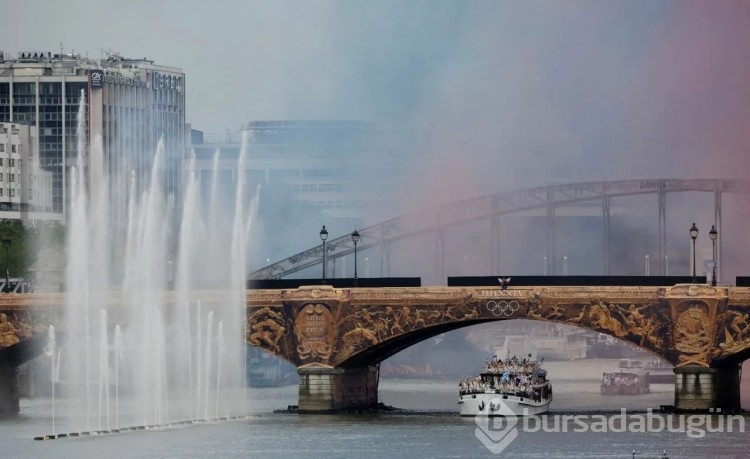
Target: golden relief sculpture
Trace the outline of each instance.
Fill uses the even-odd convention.
[[[263,307],[254,302],[253,315],[249,322],[249,341],[285,355],[289,360],[306,364],[317,363],[334,366],[341,365],[375,347],[387,349],[391,340],[416,332],[415,341],[430,333],[421,329],[454,323],[524,318],[568,324],[602,332],[655,352],[676,365],[715,365],[740,353],[750,354],[750,289],[686,285],[671,287],[525,287],[502,290],[496,287],[458,288],[445,287],[366,289],[337,289],[319,286],[277,293],[277,298],[265,291],[264,298],[273,306],[263,314]],[[272,316],[268,311],[276,312],[280,316]]]
[[[611,332],[616,337],[623,338],[640,346],[659,352],[663,351],[664,347],[663,337],[664,327],[664,318],[659,318],[653,304],[646,304],[638,305],[631,303],[626,306],[614,303],[605,308],[602,302],[591,307],[598,311],[601,318],[597,324],[604,330]]]
[[[340,338],[337,343],[336,347],[338,351],[334,360],[339,363],[368,348],[407,333],[434,325],[452,322],[476,320],[481,317],[476,305],[470,304],[457,303],[448,305],[405,305],[400,307],[388,305],[370,307],[365,309],[358,310],[352,314],[347,315],[340,323]]]
[[[694,365],[709,366],[714,354],[711,350],[714,345],[716,333],[716,306],[715,301],[711,304],[703,299],[672,300],[672,319],[671,346],[677,357],[676,366]],[[687,296],[695,296],[701,293],[700,289],[687,290]]]
[[[247,322],[248,343],[266,349],[278,354],[281,350],[279,345],[286,332],[285,322],[284,317],[281,312],[275,311],[268,307],[264,307],[254,312],[248,317]]]
[[[735,306],[727,309],[724,313],[720,315],[717,321],[717,335],[718,347],[714,348],[712,352],[713,359],[725,357],[750,350],[750,317],[748,313],[749,308],[739,308]]]
[[[708,323],[709,317],[705,309],[699,306],[691,306],[679,314],[674,325],[674,347],[676,351],[691,353],[698,353],[706,351],[711,344],[710,340],[711,336]]]
[[[311,303],[303,306],[296,316],[294,328],[295,335],[298,344],[296,348],[298,357],[300,361],[312,360],[320,362],[328,360],[333,350],[333,341],[332,337],[334,333],[333,320],[332,315],[329,309],[325,304],[317,303]]]
[[[607,304],[601,300],[597,300],[593,303],[585,302],[570,302],[564,303],[547,301],[533,302],[528,307],[525,317],[529,319],[549,321],[579,326],[605,333],[660,353],[664,348],[664,320],[658,316],[657,309],[653,303],[639,304],[631,303],[624,305],[613,303]]]
[[[282,300],[286,302],[293,301],[302,301],[317,300],[322,302],[339,301],[348,300],[350,295],[350,290],[336,289],[329,285],[317,285],[315,286],[302,286],[297,289],[291,290],[280,290],[278,294]]]
[[[23,340],[30,338],[37,333],[46,332],[47,328],[38,317],[32,318],[31,314],[27,313],[20,313],[14,312],[9,316],[5,313],[0,313],[0,348],[8,347],[18,343]]]
[[[585,306],[575,303],[569,304],[565,304],[549,302],[537,302],[529,306],[526,314],[526,318],[538,320],[561,322],[574,324],[578,324],[583,318],[586,311]]]

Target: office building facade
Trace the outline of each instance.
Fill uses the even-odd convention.
[[[362,183],[354,174],[352,160],[361,156],[367,145],[366,139],[372,127],[368,123],[353,121],[299,120],[281,120],[277,121],[254,121],[246,124],[238,133],[225,135],[204,135],[201,131],[192,130],[191,147],[196,157],[196,168],[199,172],[203,183],[210,183],[215,152],[219,152],[218,173],[230,174],[236,168],[243,134],[249,137],[248,156],[245,173],[249,190],[259,185],[274,193],[276,197],[284,196],[288,198],[287,205],[296,203],[319,215],[321,219],[342,219],[357,222],[362,220]]]
[[[191,146],[195,159],[194,166],[201,180],[204,198],[209,199],[214,173],[219,184],[231,190],[236,182],[237,166],[243,135],[249,138],[247,156],[244,169],[246,189],[251,196],[260,187],[259,211],[259,226],[254,233],[253,240],[263,240],[262,246],[255,255],[253,266],[261,260],[280,258],[317,240],[321,225],[326,224],[334,232],[351,231],[364,221],[364,201],[368,196],[368,182],[362,178],[366,171],[357,167],[356,160],[366,157],[373,125],[364,122],[328,120],[273,120],[248,122],[239,132],[215,135],[195,130],[191,131]],[[263,231],[273,232],[274,237],[262,238]],[[226,190],[223,196],[231,197]]]
[[[54,54],[50,52],[22,52],[12,59],[0,52],[0,121],[30,124],[38,130],[39,166],[52,174],[52,211],[64,214],[67,205],[69,168],[75,165],[78,152],[77,117],[82,94],[86,102],[86,117],[84,127],[87,147],[100,136],[103,148],[103,167],[112,178],[124,170],[135,172],[139,183],[144,183],[151,167],[159,138],[164,140],[166,166],[163,181],[167,193],[179,195],[182,164],[185,148],[185,75],[180,69],[157,65],[146,59],[128,59],[112,53],[105,59],[88,59],[76,54]],[[116,197],[127,197],[127,180],[118,182],[113,181],[108,185],[125,187],[111,193]]]
[[[52,213],[52,176],[50,172],[41,170],[38,166],[38,137],[36,128],[25,124],[16,123],[0,122],[0,219],[19,219],[25,224],[32,224],[39,220],[59,220],[60,214]]]

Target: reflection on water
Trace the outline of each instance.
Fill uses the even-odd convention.
[[[475,437],[476,425],[473,418],[463,418],[457,415],[457,381],[380,380],[380,398],[383,403],[415,411],[406,413],[388,413],[376,415],[337,415],[303,416],[271,413],[297,401],[297,386],[248,390],[249,409],[253,414],[249,419],[95,437],[73,438],[50,441],[32,441],[33,436],[49,433],[51,424],[51,404],[47,399],[22,400],[22,416],[0,420],[0,443],[3,449],[2,457],[81,458],[120,457],[186,458],[201,457],[262,457],[267,458],[314,457],[339,458],[426,457],[630,458],[633,450],[655,456],[665,448],[670,457],[711,458],[744,458],[750,442],[742,432],[708,433],[703,439],[693,439],[682,433],[574,433],[519,432],[518,436],[501,456],[492,455]],[[617,361],[586,360],[577,362],[548,362],[544,364],[553,380],[555,396],[551,411],[584,413],[594,410],[644,409],[672,403],[673,387],[669,385],[652,385],[652,393],[641,396],[600,396],[599,381],[602,372],[610,370]]]

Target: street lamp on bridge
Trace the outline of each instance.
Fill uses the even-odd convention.
[[[710,232],[709,230],[709,235],[712,242],[713,255],[712,272],[712,276],[711,285],[715,287],[717,283],[716,274],[717,263],[716,256],[716,240],[718,235],[718,231],[716,230],[715,225],[712,225]]]
[[[323,243],[323,258],[322,279],[325,284],[326,274],[326,241],[328,237],[328,232],[324,224],[321,229],[319,234],[321,239]]]
[[[356,286],[358,285],[357,266],[357,244],[360,239],[360,234],[355,227],[353,232],[351,234],[351,238],[354,244],[354,285]]]
[[[695,223],[693,223],[689,231],[692,242],[692,277],[693,277],[692,281],[694,284],[697,280],[696,279],[696,240],[698,236],[699,231]]]
[[[2,243],[5,249],[6,263],[6,274],[5,285],[4,292],[10,292],[9,275],[9,248],[13,240],[8,236],[2,238]]]

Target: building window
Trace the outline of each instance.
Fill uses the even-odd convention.
[[[10,182],[14,182],[15,180],[15,174],[10,174],[9,180]]]
[[[11,153],[16,153],[17,151],[16,144],[12,144],[11,147]]]
[[[10,162],[9,166],[11,167],[15,167],[15,160],[14,158],[10,158]]]
[[[9,190],[9,197],[13,198],[14,196],[15,198],[15,189],[11,188]]]
[[[4,143],[0,143],[0,152],[5,152],[5,145]]]

